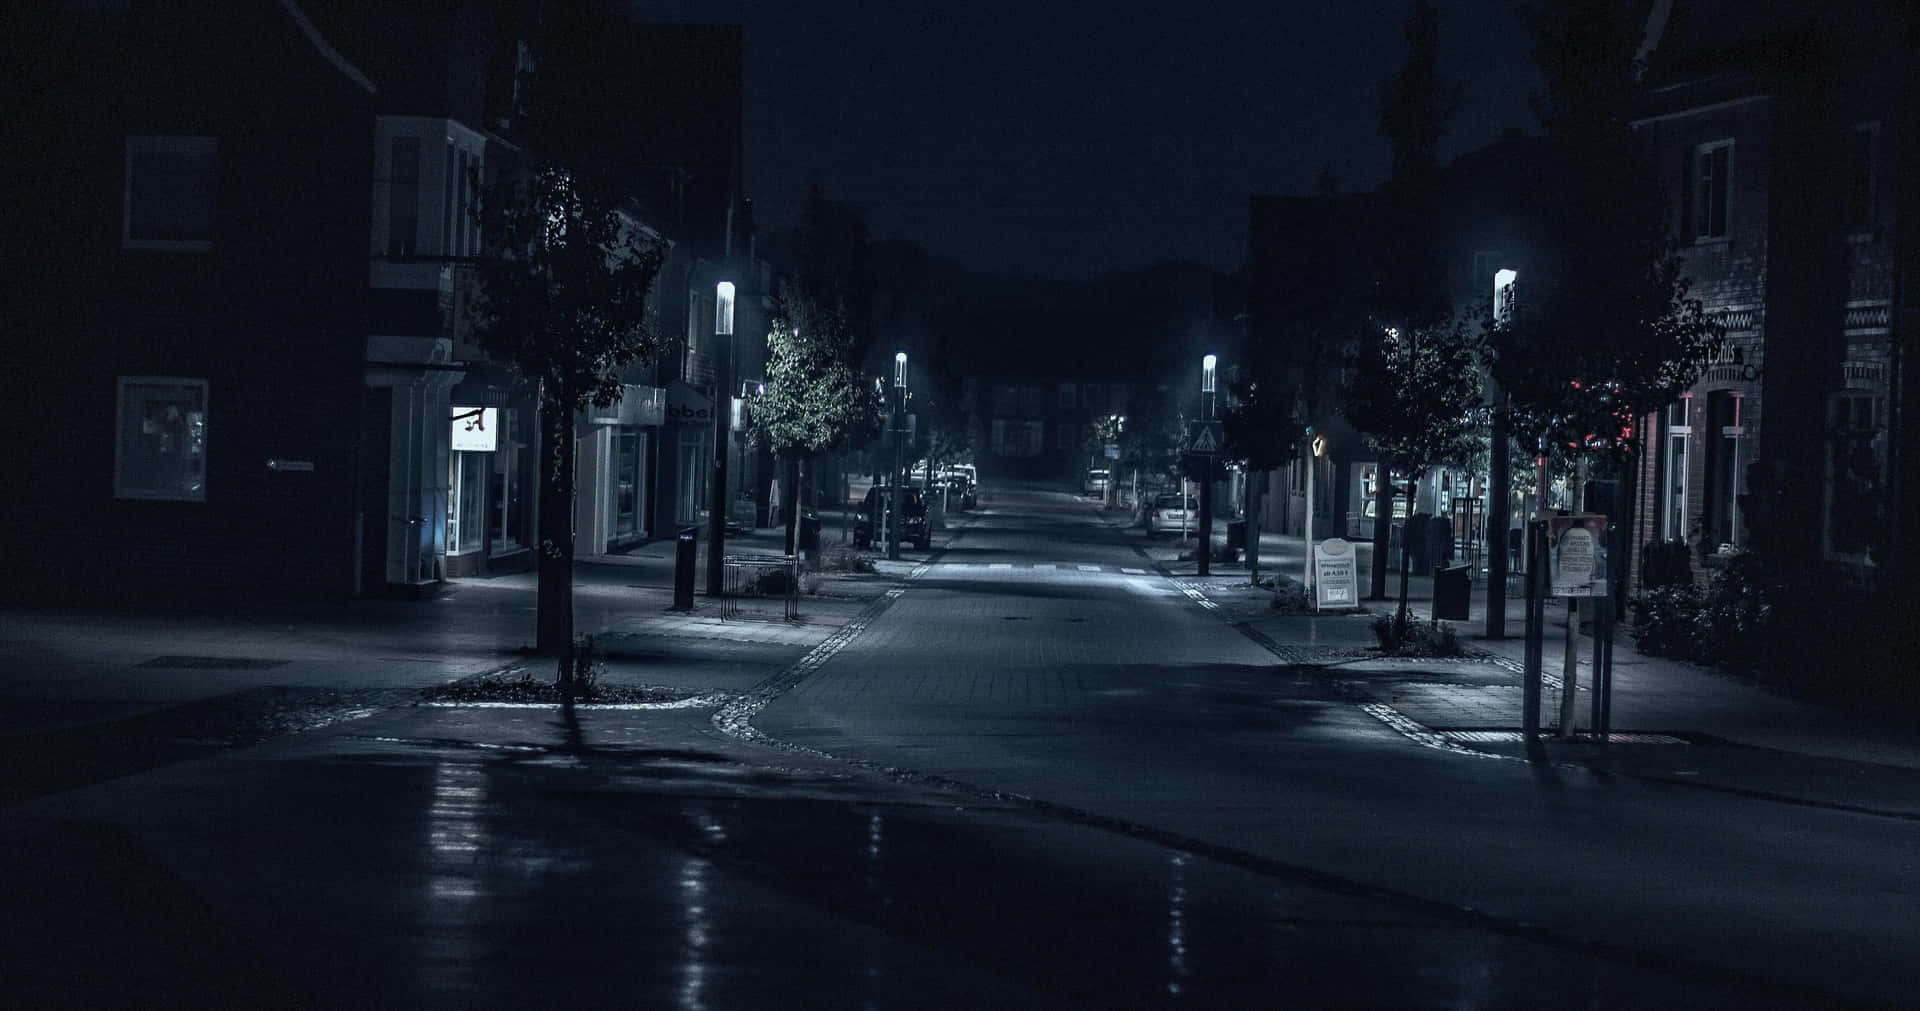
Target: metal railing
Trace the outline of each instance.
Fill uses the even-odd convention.
[[[772,620],[775,616],[774,601],[779,601],[778,615],[780,620],[793,621],[799,617],[800,559],[793,555],[725,555],[724,559],[722,607],[722,618],[758,618]]]

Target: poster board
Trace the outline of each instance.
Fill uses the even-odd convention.
[[[1580,514],[1549,518],[1548,555],[1550,566],[1550,594],[1559,597],[1600,597],[1608,594],[1607,565],[1607,517],[1595,514]]]
[[[1330,538],[1314,545],[1314,605],[1317,610],[1358,608],[1356,554],[1351,543],[1341,538]]]

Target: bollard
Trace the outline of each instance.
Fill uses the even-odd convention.
[[[692,611],[693,605],[698,526],[686,526],[678,531],[675,556],[674,601],[671,609],[678,611]]]

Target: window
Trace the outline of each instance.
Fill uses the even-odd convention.
[[[1692,400],[1690,395],[1669,406],[1666,412],[1666,440],[1664,501],[1661,513],[1661,535],[1667,540],[1686,540],[1688,532],[1688,447],[1692,432],[1689,415]]]
[[[138,250],[198,252],[211,251],[214,231],[218,169],[217,142],[213,137],[162,136],[129,136],[126,141],[124,191],[123,248]]]
[[[1862,555],[1872,559],[1882,554],[1886,545],[1886,443],[1884,398],[1872,392],[1852,391],[1831,396],[1828,406],[1828,461],[1826,546],[1830,554]]]
[[[205,501],[207,381],[203,379],[151,377],[121,377],[118,381],[114,489],[116,498]]]
[[[1043,387],[1035,386],[1020,387],[1020,414],[1025,417],[1032,418],[1040,417],[1043,413]]]
[[[1078,445],[1078,426],[1071,423],[1062,423],[1056,427],[1056,450],[1069,451],[1076,449]]]
[[[1865,228],[1873,224],[1872,205],[1873,160],[1878,124],[1864,124],[1853,128],[1849,131],[1846,143],[1846,167],[1843,222],[1848,228]]]
[[[1076,393],[1075,384],[1062,382],[1059,386],[1059,408],[1063,410],[1070,410],[1074,408],[1076,401]]]
[[[521,478],[521,462],[526,446],[526,435],[520,410],[502,409],[500,413],[501,436],[492,458],[489,493],[491,500],[489,516],[491,549],[494,554],[517,548],[522,543],[521,534],[528,517],[528,509],[523,501],[524,483]]]
[[[1744,495],[1742,447],[1745,434],[1741,394],[1731,391],[1716,391],[1709,394],[1707,408],[1705,513],[1702,518],[1702,543],[1714,550],[1733,550],[1742,544],[1739,496]]]
[[[1692,235],[1697,239],[1724,239],[1728,233],[1728,212],[1730,197],[1730,168],[1733,143],[1730,139],[1699,146],[1694,151],[1691,168]]]
[[[390,145],[388,238],[386,255],[390,257],[410,257],[418,254],[420,170],[420,140],[416,137],[393,137]]]

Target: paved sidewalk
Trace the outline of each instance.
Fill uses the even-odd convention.
[[[1169,575],[1202,593],[1235,623],[1278,645],[1282,655],[1325,666],[1329,674],[1359,696],[1390,706],[1423,727],[1461,733],[1457,739],[1472,740],[1476,731],[1516,731],[1521,725],[1521,672],[1525,649],[1525,601],[1506,598],[1506,637],[1485,637],[1485,583],[1475,582],[1467,622],[1452,622],[1471,657],[1451,662],[1370,659],[1372,614],[1393,612],[1398,600],[1362,601],[1368,613],[1357,615],[1285,615],[1270,609],[1271,590],[1253,587],[1244,563],[1212,563],[1204,580],[1189,557],[1194,542],[1148,538],[1122,514],[1106,513],[1105,518]],[[1810,700],[1688,662],[1639,654],[1625,628],[1619,628],[1614,641],[1611,728],[1617,733],[1683,735],[1821,757],[1920,769],[1920,714]],[[1560,678],[1566,653],[1566,608],[1550,605],[1544,648],[1543,724],[1551,728],[1559,723]],[[1304,558],[1302,538],[1263,532],[1261,576],[1300,579]],[[1590,726],[1593,640],[1589,630],[1578,636],[1579,682],[1574,724],[1578,730]],[[1409,578],[1409,612],[1423,620],[1432,616],[1432,578]],[[1373,547],[1359,544],[1359,565],[1364,593]],[[1398,572],[1389,571],[1388,593],[1398,594]]]

